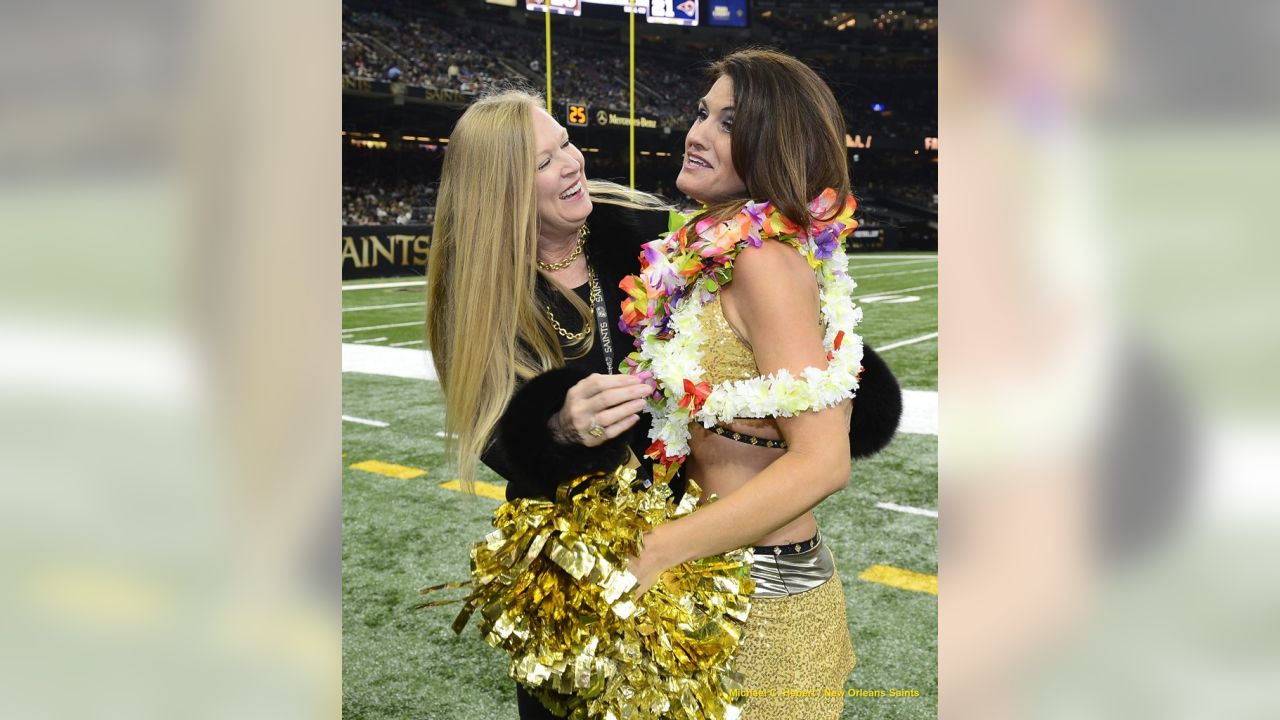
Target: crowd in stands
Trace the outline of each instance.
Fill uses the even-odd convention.
[[[344,73],[354,77],[401,82],[422,87],[456,90],[465,93],[476,93],[496,83],[523,78],[517,71],[505,65],[501,56],[492,50],[506,40],[500,39],[496,30],[478,25],[448,30],[420,19],[395,19],[378,12],[346,12],[343,25],[343,53]]]
[[[390,4],[386,10],[356,11],[343,7],[343,71],[347,76],[476,94],[496,85],[519,84],[541,89],[546,86],[543,35],[531,29],[465,20],[442,12],[427,19],[402,8],[395,16]],[[846,107],[851,132],[904,137],[936,133],[933,81],[907,93],[899,80],[881,77],[875,72],[863,71],[827,78]],[[622,111],[629,109],[628,61],[615,44],[586,36],[561,35],[553,45],[553,87],[558,98],[586,102],[590,107]],[[707,58],[692,56],[673,46],[641,47],[637,54],[636,112],[678,132],[683,130],[692,117],[705,82],[700,70]],[[869,109],[872,101],[886,102],[891,108],[887,113]]]
[[[449,20],[428,22],[415,18],[396,19],[379,12],[346,12],[343,18],[343,71],[347,76],[476,94],[494,85],[514,83],[540,89],[545,87],[544,49],[542,37],[535,33],[474,23],[464,24]],[[586,102],[592,107],[623,111],[629,108],[628,67],[626,59],[613,48],[608,54],[568,38],[552,46],[553,86],[558,97]],[[688,80],[668,71],[646,77],[639,71],[642,86],[637,97],[637,110],[641,115],[666,120],[680,120],[692,114],[693,88],[687,93],[681,93]]]
[[[894,195],[918,207],[930,209],[936,212],[938,208],[938,194],[936,189],[923,186],[905,186],[893,188]]]
[[[380,0],[374,9],[343,8],[343,71],[346,76],[475,94],[508,83],[539,89],[546,88],[544,39],[540,22],[505,24],[492,8],[469,9],[466,18],[457,12],[425,11],[412,4]],[[843,33],[777,12],[769,23],[780,45],[805,49],[833,89],[844,110],[850,134],[896,140],[922,145],[925,136],[936,136],[936,72],[880,72],[880,65],[911,53],[929,58],[937,37],[899,29],[896,23],[872,33]],[[650,38],[636,49],[636,115],[655,119],[675,136],[686,131],[707,82],[702,70],[715,48],[696,49]],[[553,43],[552,78],[556,100],[584,101],[590,108],[626,112],[629,107],[628,60],[616,40],[569,27]],[[393,182],[369,181],[343,189],[344,224],[431,223],[434,201],[433,170]],[[923,209],[936,209],[936,169],[909,161],[889,163],[865,157],[855,176],[855,188],[869,195],[893,195]],[[628,169],[600,155],[592,156],[593,176],[624,180]],[[640,167],[636,178],[640,189],[663,191],[670,197],[674,190],[657,177],[655,169]],[[375,177],[394,177],[399,171],[387,167],[371,173]],[[877,52],[860,52],[864,44]],[[886,44],[896,51],[881,53]],[[887,108],[872,109],[877,101]]]
[[[360,183],[343,183],[343,225],[389,225],[432,224],[434,220],[435,187],[429,184],[419,183],[404,185],[377,180],[371,180]]]
[[[435,188],[433,184],[421,183],[401,183],[379,180],[343,186],[343,225],[431,225],[434,221]],[[938,199],[936,188],[926,185],[902,184],[871,180],[853,185],[859,197],[874,197],[886,194],[922,209],[937,211]],[[671,181],[659,179],[652,183],[640,183],[640,187],[678,203],[685,200]],[[607,166],[593,169],[593,178],[608,170]]]

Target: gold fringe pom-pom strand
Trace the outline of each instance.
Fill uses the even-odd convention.
[[[586,476],[560,486],[556,502],[521,498],[498,507],[493,518],[494,531],[472,546],[472,589],[452,627],[459,633],[474,614],[486,641],[510,654],[509,675],[554,711],[576,720],[736,719],[740,714],[741,679],[730,664],[750,608],[752,554],[745,549],[688,563],[669,570],[639,599],[632,597],[636,579],[626,569],[626,558],[640,554],[644,533],[662,523],[694,511],[701,492],[693,482],[678,505],[665,483],[646,490],[635,488],[635,471],[621,466],[611,473]]]

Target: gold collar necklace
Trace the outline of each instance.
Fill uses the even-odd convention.
[[[542,270],[548,272],[562,270],[566,268],[578,258],[582,253],[584,249],[586,240],[589,235],[589,231],[585,223],[579,230],[577,243],[571,254],[566,258],[558,262],[552,263],[547,263],[537,259],[537,266]]]

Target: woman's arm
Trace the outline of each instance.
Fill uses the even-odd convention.
[[[540,497],[552,499],[559,483],[598,469],[613,470],[616,443],[609,443],[609,448],[590,447],[602,443],[588,434],[593,418],[605,424],[610,439],[617,433],[627,438],[631,428],[637,424],[644,402],[633,402],[652,392],[643,386],[642,380],[629,375],[606,375],[606,367],[584,369],[578,362],[540,375],[518,388],[501,419],[490,445],[482,456],[483,462],[509,481],[507,498]],[[586,250],[598,274],[614,318],[622,298],[616,285],[623,277],[635,271],[640,244],[657,238],[666,225],[666,212],[632,210],[598,201],[589,219],[590,232]],[[616,332],[613,338],[616,365],[631,349],[631,338]],[[601,396],[601,392],[621,387],[629,389]],[[623,427],[614,428],[610,423],[625,422]],[[625,460],[625,447],[618,453]]]
[[[645,537],[644,552],[628,566],[640,581],[637,592],[645,591],[663,571],[680,563],[746,546],[793,521],[848,484],[850,468],[849,443],[846,422],[846,403],[823,410],[776,420],[788,447],[783,455],[733,493],[681,519],[656,528]],[[759,370],[766,375],[784,368],[797,375],[808,366],[827,367],[816,282],[807,262],[792,248],[770,240],[760,248],[747,248],[736,259],[732,283],[722,292],[726,315],[751,344]]]

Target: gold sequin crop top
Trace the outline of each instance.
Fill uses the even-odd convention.
[[[702,361],[705,372],[702,378],[713,387],[726,381],[752,379],[760,376],[752,350],[734,331],[724,316],[720,300],[720,293],[715,293],[712,299],[701,307],[701,324],[706,336]]]

